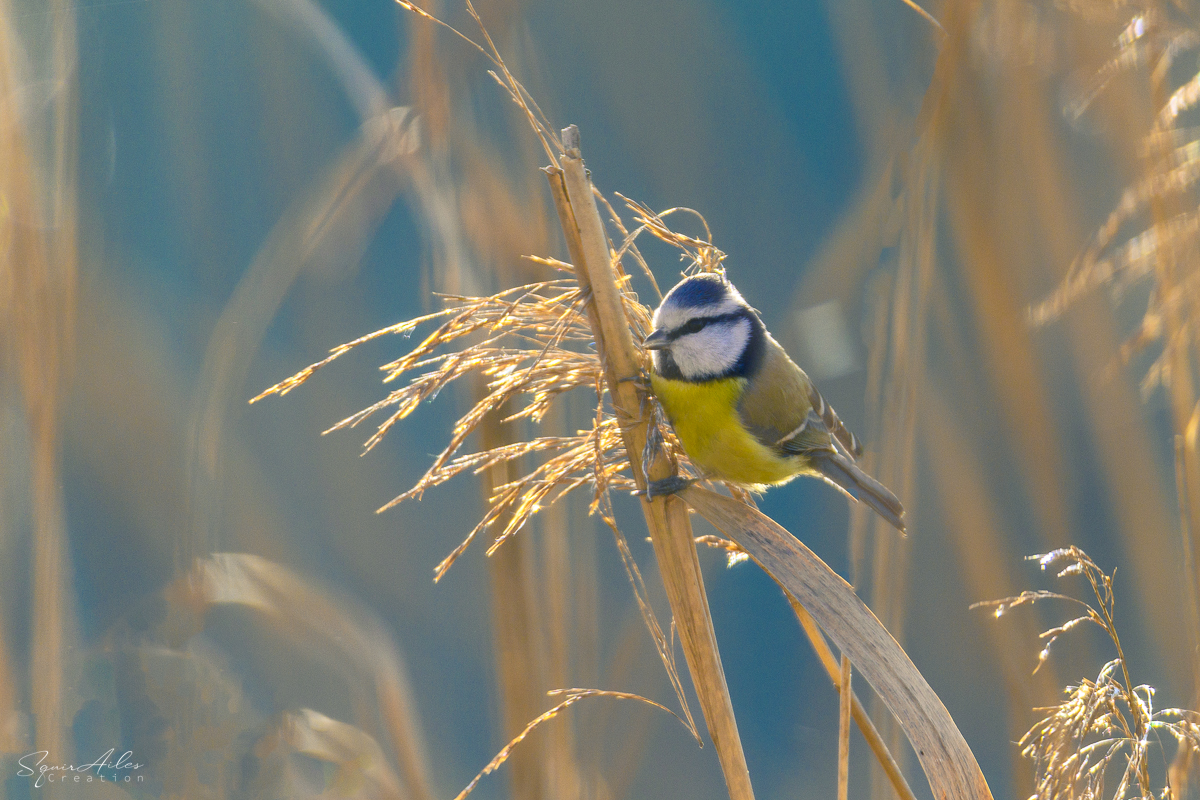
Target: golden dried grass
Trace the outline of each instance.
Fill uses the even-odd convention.
[[[569,280],[540,282],[507,290],[485,298],[445,296],[450,308],[381,330],[336,348],[329,357],[264,391],[254,401],[271,394],[285,394],[355,346],[388,333],[409,334],[421,324],[444,318],[444,322],[404,357],[383,366],[386,382],[416,370],[426,370],[384,399],[332,426],[331,431],[360,424],[376,411],[390,411],[364,446],[373,448],[394,425],[458,378],[479,374],[488,392],[455,424],[450,441],[419,481],[379,510],[384,510],[468,471],[478,474],[532,455],[550,456],[528,473],[495,487],[487,513],[473,531],[434,570],[438,580],[479,534],[494,528],[489,554],[524,527],[545,506],[553,505],[575,488],[592,487],[591,511],[599,513],[613,532],[636,597],[688,722],[690,717],[668,639],[651,610],[639,570],[615,522],[608,493],[613,488],[634,490],[642,473],[631,466],[616,415],[605,407],[606,392],[601,361],[595,353],[575,349],[591,339],[584,300],[590,293]],[[513,403],[515,409],[504,419],[540,421],[557,399],[576,388],[597,392],[594,427],[573,436],[539,437],[458,456],[458,452],[489,416]],[[679,452],[672,437],[657,430],[634,447],[639,456],[648,448]],[[649,331],[649,309],[627,298],[623,306],[642,335]],[[652,215],[638,218],[647,229],[664,230],[661,219]],[[471,341],[461,350],[435,355],[437,348],[461,341]],[[539,259],[569,272],[570,265]],[[708,254],[696,252],[697,265]]]
[[[491,762],[464,787],[454,800],[464,800],[471,793],[482,778],[498,769],[513,753],[515,749],[534,731],[543,724],[556,718],[565,710],[580,700],[593,697],[633,700],[643,703],[671,714],[691,733],[692,725],[668,708],[645,697],[624,692],[589,689],[556,689],[549,692],[549,696],[566,696],[563,700],[527,724],[523,730],[498,752]]]

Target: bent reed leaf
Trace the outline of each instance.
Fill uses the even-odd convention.
[[[304,708],[296,712],[285,712],[273,738],[259,744],[259,751],[265,755],[270,752],[268,748],[273,744],[280,750],[301,753],[336,767],[333,786],[339,797],[356,798],[382,798],[386,800],[406,800],[409,796],[390,766],[378,742],[360,728],[331,718],[312,709]]]
[[[988,785],[969,747],[943,704],[903,650],[854,591],[852,587],[791,534],[768,517],[733,499],[693,485],[679,494],[687,504],[727,537],[738,543],[773,578],[805,608],[874,689],[896,718],[921,762],[934,796],[951,800],[992,800]]]

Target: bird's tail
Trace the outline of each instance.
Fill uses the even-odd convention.
[[[866,473],[852,460],[837,452],[827,452],[812,459],[813,465],[825,479],[844,491],[854,499],[867,504],[877,513],[901,532],[905,532],[904,509],[898,498],[881,483]]]

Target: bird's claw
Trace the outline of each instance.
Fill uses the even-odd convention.
[[[640,490],[634,492],[634,496],[643,495],[651,502],[655,497],[663,497],[672,495],[684,490],[697,481],[693,478],[686,478],[678,475],[674,475],[669,477],[653,481],[648,481],[644,492]]]
[[[636,375],[619,379],[619,383],[632,383],[644,393],[651,393],[652,387],[649,377],[643,372]]]

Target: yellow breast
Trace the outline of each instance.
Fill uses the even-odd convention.
[[[802,458],[780,456],[772,449],[764,445],[745,428],[738,414],[737,405],[746,384],[745,378],[728,378],[702,382],[690,382],[667,379],[651,373],[651,382],[657,396],[689,458],[709,476],[753,486],[762,486],[782,483],[805,471],[807,464]]]

